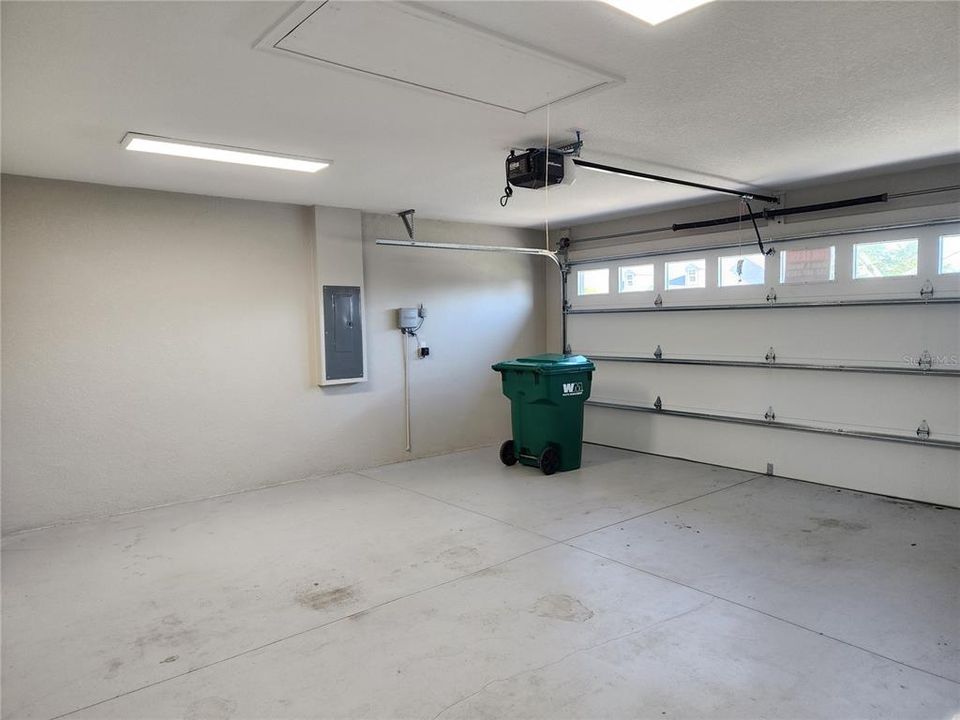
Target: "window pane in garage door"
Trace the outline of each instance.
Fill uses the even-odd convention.
[[[582,296],[587,295],[609,294],[609,268],[602,268],[596,269],[578,271],[578,295]]]
[[[665,263],[666,289],[704,288],[706,277],[706,261],[702,258],[669,262]]]
[[[960,272],[960,235],[951,235],[940,237],[940,249],[939,274],[956,273]]]
[[[759,253],[754,254],[720,257],[720,266],[719,283],[721,287],[764,284],[764,276],[765,257]]]
[[[889,277],[910,276],[917,275],[918,239],[910,239],[854,244],[854,275],[855,279]]]
[[[619,292],[623,293],[632,292],[654,291],[654,268],[652,264],[624,266],[619,267]]]
[[[825,282],[833,281],[835,277],[835,246],[821,248],[788,250],[782,251],[781,256],[780,282],[786,284],[795,284]]]

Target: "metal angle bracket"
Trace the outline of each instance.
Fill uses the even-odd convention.
[[[930,426],[924,418],[921,422],[917,428],[916,433],[917,437],[923,440],[929,439],[931,434]]]
[[[933,363],[933,358],[929,351],[925,349],[921,354],[918,361],[918,367],[923,371],[932,369]]]
[[[765,356],[765,361],[769,364],[774,364],[776,360],[776,354],[773,346],[771,346]]]
[[[934,296],[934,288],[932,283],[928,278],[922,286],[920,290],[920,297],[925,299],[930,298]]]
[[[577,139],[576,140],[561,146],[551,149],[555,152],[576,157],[580,157],[580,152],[584,143],[581,137],[581,130],[574,130]]]
[[[562,276],[562,280],[565,285],[571,272],[571,268],[569,262],[569,256],[570,240],[567,236],[558,240],[556,249],[554,253]]]
[[[662,359],[663,354],[661,346],[658,344],[653,354],[656,359],[658,360]]]
[[[764,419],[768,422],[773,422],[777,419],[773,408],[770,405],[764,415]]]
[[[415,240],[415,234],[414,219],[415,209],[410,209],[397,213],[403,222],[410,240]]]

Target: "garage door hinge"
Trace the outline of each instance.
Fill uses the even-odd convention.
[[[931,432],[930,428],[926,420],[924,418],[921,422],[916,431],[917,437],[923,440],[929,439]]]
[[[661,359],[663,354],[662,351],[661,346],[658,344],[653,354],[656,359]]]
[[[769,422],[774,422],[776,418],[774,410],[770,405],[764,415],[764,419]]]
[[[932,283],[928,278],[924,283],[920,291],[920,298],[928,298],[933,297],[934,293],[934,288]]]
[[[662,296],[658,293],[654,301],[654,305],[659,308],[660,307],[661,307],[663,303]]]
[[[921,370],[930,370],[933,365],[933,359],[931,355],[928,350],[924,350],[921,354],[918,361],[918,365]]]
[[[766,297],[766,301],[769,303],[775,303],[777,299],[777,295],[775,289],[771,287]]]
[[[773,364],[776,360],[776,354],[774,348],[771,346],[765,356],[765,359],[768,364]]]
[[[658,411],[662,410],[662,401],[660,396],[657,396],[657,397],[654,403],[654,408]]]

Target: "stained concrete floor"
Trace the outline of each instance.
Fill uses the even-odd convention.
[[[949,718],[960,709],[960,512],[798,482],[588,445],[582,470],[546,478],[526,467],[503,468],[489,448],[10,536],[3,541],[3,718],[475,718]]]

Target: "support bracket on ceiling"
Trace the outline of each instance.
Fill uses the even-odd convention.
[[[397,213],[403,222],[410,240],[415,240],[415,234],[414,219],[415,209],[410,209]]]

